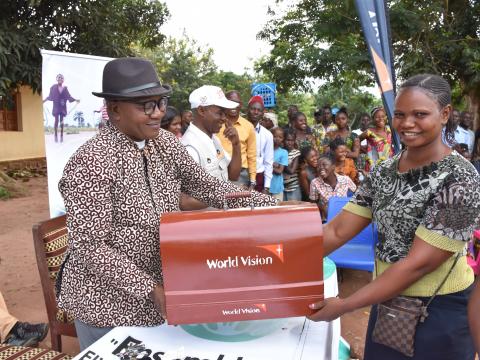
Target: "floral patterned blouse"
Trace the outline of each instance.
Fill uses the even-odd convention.
[[[108,122],[99,134],[81,146],[69,160],[59,183],[59,188],[64,200],[67,214],[68,242],[68,254],[63,266],[63,273],[59,283],[58,306],[76,318],[94,327],[139,326],[150,326],[162,324],[163,319],[148,296],[155,285],[162,282],[159,230],[161,213],[179,211],[180,191],[218,208],[223,207],[225,193],[240,191],[238,187],[210,176],[191,158],[186,150],[174,135],[161,129],[158,137],[153,140],[147,140],[144,148],[140,150],[135,143]],[[253,191],[252,197],[256,206],[276,205],[276,199]],[[229,207],[249,206],[250,199],[229,200]]]
[[[389,126],[385,126],[386,138],[382,136],[375,133],[370,129],[367,130],[367,156],[366,171],[370,171],[374,166],[383,161],[390,158],[394,155],[392,144],[392,132]]]
[[[375,167],[357,191],[350,203],[345,206],[344,210],[369,218],[376,223],[378,230],[378,242],[376,246],[377,267],[379,275],[391,264],[407,257],[416,236],[432,246],[451,252],[452,256],[436,270],[419,280],[402,293],[409,296],[431,296],[437,286],[446,276],[458,252],[464,255],[466,245],[479,222],[480,210],[480,177],[472,165],[455,151],[440,161],[405,172],[398,172],[398,164],[402,154],[398,154]],[[462,255],[439,294],[450,293],[463,290],[473,283],[473,274],[466,262],[466,258]]]
[[[342,138],[345,142],[345,144],[350,151],[354,150],[353,149],[354,144],[356,140],[357,138],[358,140],[358,135],[352,132],[350,132],[347,136],[346,138]],[[328,132],[327,135],[328,140],[331,141],[340,136],[338,133],[338,131],[331,131],[333,132]]]

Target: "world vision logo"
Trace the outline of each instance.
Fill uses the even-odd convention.
[[[280,259],[283,264],[284,262],[284,257],[283,244],[274,244],[270,245],[257,246],[258,248],[262,248],[270,252],[276,256]]]
[[[222,311],[222,315],[225,316],[239,315],[252,314],[259,314],[262,312],[267,312],[267,306],[264,302],[259,304],[254,304],[254,306],[237,308],[231,309],[223,309]]]
[[[206,264],[210,270],[245,267],[264,266],[272,265],[275,257],[279,259],[284,264],[284,255],[283,244],[269,244],[271,245],[256,246],[256,248],[262,248],[275,256],[262,256],[258,254],[246,256],[228,256],[227,258],[219,259],[206,259]]]
[[[262,311],[263,312],[267,312],[267,305],[264,303],[260,303],[262,304],[254,304],[255,306],[256,307]]]

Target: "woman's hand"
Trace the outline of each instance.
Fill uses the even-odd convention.
[[[329,322],[336,319],[348,311],[346,307],[345,300],[340,298],[334,297],[336,298],[328,298],[322,301],[309,305],[310,309],[314,310],[318,310],[313,314],[306,317],[313,321],[325,321]]]
[[[157,284],[150,294],[150,299],[153,301],[156,308],[163,318],[166,319],[166,306],[165,295],[164,291],[163,286]]]

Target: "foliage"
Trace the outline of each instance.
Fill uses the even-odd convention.
[[[282,91],[290,89],[310,89],[307,78],[320,78],[330,82],[335,82],[339,79],[344,79],[357,88],[373,84],[374,78],[361,28],[353,0],[340,1],[330,0],[301,0],[283,15],[278,17],[272,10],[273,17],[259,34],[259,38],[266,40],[273,46],[269,57],[257,65],[257,69],[266,73],[277,83]],[[468,0],[445,1],[427,0],[393,0],[389,2],[394,60],[397,78],[404,79],[414,74],[425,72],[432,72],[440,74],[448,78],[452,85],[459,84],[461,89],[460,95],[469,94],[472,102],[476,102],[480,96],[480,2]]]
[[[239,75],[229,72],[219,71],[213,60],[213,49],[209,48],[204,48],[194,40],[185,35],[179,39],[170,38],[162,44],[152,49],[144,49],[137,45],[135,48],[137,55],[147,58],[154,63],[163,82],[172,86],[173,90],[170,100],[170,104],[181,110],[189,109],[190,105],[188,100],[190,92],[203,85],[215,85],[221,87],[224,91],[235,90],[240,91],[244,102],[248,101],[250,92],[251,77],[247,74]]]
[[[369,113],[376,106],[381,105],[381,100],[369,92],[354,88],[347,83],[349,82],[338,82],[334,83],[327,83],[320,87],[318,91],[315,95],[315,101],[319,108],[327,104],[336,108],[346,107],[349,115],[350,124],[353,129],[359,127],[359,121],[362,113],[366,112]]]
[[[1,186],[0,187],[0,200],[5,200],[11,197],[11,195],[10,193],[5,187]]]
[[[28,194],[28,189],[20,182],[11,177],[5,172],[0,170],[0,199],[7,199],[13,197],[20,197],[24,196]]]
[[[73,119],[77,122],[77,126],[79,127],[83,127],[85,124],[85,119],[83,111],[76,111]]]
[[[160,26],[165,22],[169,14],[165,5],[157,0],[16,0],[0,1],[0,95],[8,95],[10,90],[22,84],[30,85],[38,93],[41,89],[41,57],[39,49],[45,49],[103,56],[119,57],[133,54],[130,48],[131,43],[135,41],[147,48],[156,46],[164,42],[164,36],[159,31]]]

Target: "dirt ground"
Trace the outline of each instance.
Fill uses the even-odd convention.
[[[48,206],[47,177],[31,178],[26,184],[29,190],[29,196],[21,198],[0,201],[0,289],[5,299],[10,312],[21,321],[36,322],[47,322],[47,316],[36,263],[31,230],[34,224],[49,218]],[[342,335],[351,346],[354,354],[363,354],[363,346],[368,319],[369,309],[365,308],[345,315],[341,318]],[[348,270],[343,270],[343,280],[340,284],[340,296],[347,296],[370,281],[371,275],[367,272]],[[63,348],[66,353],[76,355],[79,351],[77,340],[73,338],[63,337]],[[50,347],[50,335],[39,346],[46,348]],[[361,359],[361,355],[356,357]]]

